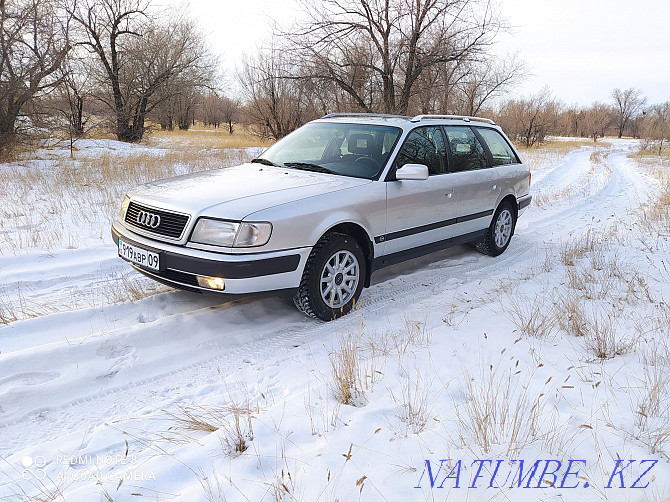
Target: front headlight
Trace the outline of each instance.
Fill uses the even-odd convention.
[[[119,218],[122,222],[124,218],[131,199],[128,195],[125,195],[120,208],[119,217]]]
[[[267,243],[270,237],[272,229],[272,225],[267,222],[256,222],[252,223],[246,222],[241,223],[204,218],[200,218],[195,226],[190,239],[191,242],[216,246],[229,247],[248,247],[261,246]]]
[[[239,227],[239,223],[202,218],[196,224],[190,239],[193,242],[218,246],[232,247]]]
[[[234,247],[247,247],[262,246],[268,242],[272,231],[272,225],[268,222],[256,222],[252,223],[246,222],[241,222],[234,243]]]

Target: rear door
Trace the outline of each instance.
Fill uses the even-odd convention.
[[[491,168],[491,160],[479,137],[470,126],[444,126],[450,152],[452,175],[458,187],[458,210],[457,223],[454,230],[456,236],[465,235],[485,229],[489,226],[501,190],[498,171]]]

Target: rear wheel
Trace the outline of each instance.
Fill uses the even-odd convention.
[[[476,247],[479,252],[493,256],[497,256],[504,252],[510,243],[515,227],[515,223],[514,212],[511,204],[507,200],[500,205],[495,213],[489,228],[487,230],[486,235],[483,241],[477,243]]]
[[[365,274],[365,260],[362,249],[356,240],[349,235],[338,233],[331,233],[325,235],[313,248],[308,258],[298,291],[293,299],[297,308],[309,316],[326,321],[337,318],[349,312],[353,307],[360,296],[363,286]]]

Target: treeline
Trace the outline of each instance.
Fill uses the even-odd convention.
[[[567,105],[552,97],[547,87],[537,94],[525,99],[514,99],[506,101],[496,109],[489,110],[488,115],[496,119],[510,137],[528,146],[544,141],[547,136],[567,136],[592,138],[594,142],[605,136],[627,136],[644,139],[643,146],[648,149],[657,148],[660,155],[664,144],[670,139],[670,101],[649,105],[641,90],[633,88],[623,90],[616,88],[611,90],[609,102],[597,101],[588,106]]]
[[[66,136],[72,141],[97,127],[111,130],[120,141],[140,141],[150,124],[165,129],[187,129],[197,122],[233,131],[237,123],[264,137],[279,139],[309,120],[336,111],[392,113],[409,115],[435,113],[492,116],[514,137],[530,146],[550,135],[588,136],[596,140],[606,134],[628,135],[647,138],[654,145],[668,138],[668,104],[648,105],[639,89],[613,90],[611,100],[584,108],[567,106],[552,98],[548,89],[526,99],[504,100],[527,74],[523,63],[514,57],[497,57],[491,52],[497,34],[507,28],[499,13],[485,0],[328,0],[305,2],[302,21],[286,30],[277,29],[266,47],[243,61],[236,75],[227,75],[227,89],[235,79],[241,93],[224,92],[220,65],[195,23],[178,12],[158,9],[147,0],[0,0],[0,156],[5,155],[18,140],[35,136]]]

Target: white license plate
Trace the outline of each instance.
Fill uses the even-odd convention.
[[[159,271],[160,269],[159,254],[124,242],[119,239],[118,244],[118,253],[120,257],[140,266]]]

